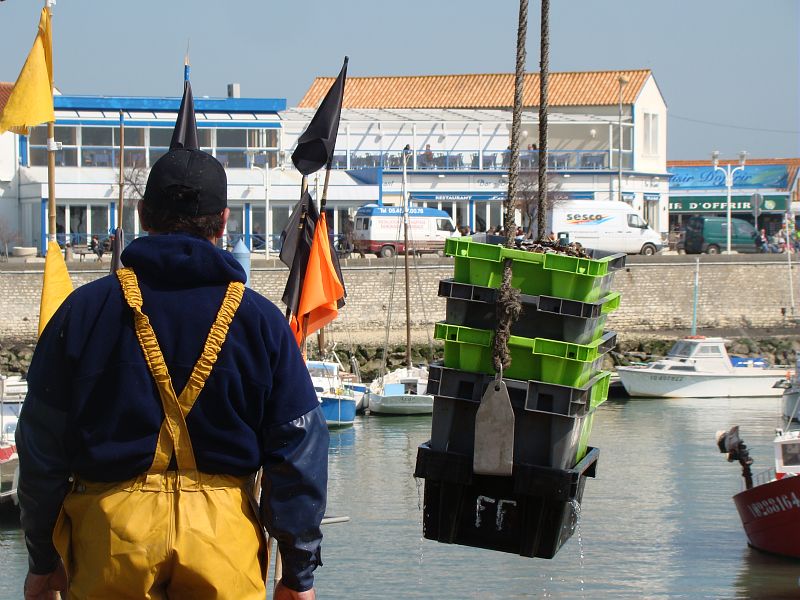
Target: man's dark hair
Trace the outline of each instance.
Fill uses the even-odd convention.
[[[223,221],[222,214],[191,216],[180,214],[168,209],[153,207],[147,202],[142,202],[141,209],[141,217],[142,225],[147,229],[159,233],[184,233],[205,238],[213,237],[223,228]]]

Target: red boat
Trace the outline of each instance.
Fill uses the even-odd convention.
[[[753,477],[750,470],[752,462],[746,446],[739,437],[737,425],[729,431],[718,434],[717,440],[720,451],[727,454],[729,461],[738,460],[742,467],[742,474],[745,481],[745,490],[737,494],[733,498],[744,528],[750,546],[766,552],[800,559],[800,475],[800,431],[778,431],[774,440],[775,456],[775,468],[767,470]]]

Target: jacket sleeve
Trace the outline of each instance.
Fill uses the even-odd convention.
[[[29,555],[29,570],[35,574],[46,574],[54,571],[58,563],[58,556],[52,542],[53,530],[64,498],[68,490],[70,469],[64,446],[64,434],[66,430],[66,414],[49,406],[29,393],[25,401],[16,430],[16,440],[20,470],[18,489],[22,525]]]
[[[22,523],[29,555],[29,568],[32,573],[43,574],[52,572],[58,564],[58,556],[52,542],[52,534],[64,497],[68,491],[71,466],[67,444],[68,405],[70,364],[64,346],[65,334],[64,329],[69,309],[66,301],[52,318],[39,339],[27,377],[29,390],[21,412],[16,431],[16,441],[20,469],[18,492]]]
[[[327,489],[327,463],[329,436],[326,424],[321,408],[317,407],[302,416],[287,423],[270,427],[266,433],[261,504],[262,518],[270,535],[277,539],[283,562],[283,584],[294,591],[305,591],[313,587],[313,572],[321,563],[320,545],[322,538],[320,524],[325,512]]]

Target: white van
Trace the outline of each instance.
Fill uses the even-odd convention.
[[[355,218],[353,237],[354,250],[362,255],[366,253],[373,253],[380,257],[391,257],[398,253],[405,253],[402,207],[368,204],[358,209]],[[420,253],[427,252],[442,253],[447,238],[458,234],[451,218],[446,212],[430,208],[411,207],[409,211],[409,247],[411,251]]]
[[[663,241],[660,235],[652,229],[628,203],[615,201],[569,200],[557,202],[549,212],[547,221],[549,230],[560,237],[564,234],[568,234],[570,242],[578,242],[588,248],[607,251],[651,255],[655,254],[663,248]]]

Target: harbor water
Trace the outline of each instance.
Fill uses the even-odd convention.
[[[715,432],[738,424],[755,460],[754,473],[772,466],[771,440],[779,417],[779,399],[739,399],[650,399],[610,400],[599,408],[595,421],[591,444],[602,449],[596,479],[587,482],[578,530],[553,560],[534,559],[429,541],[422,538],[422,482],[413,478],[417,447],[429,437],[430,417],[358,417],[354,427],[331,433],[329,515],[348,515],[351,521],[326,526],[322,566],[316,579],[319,599],[377,598],[463,599],[472,598],[749,598],[800,598],[800,562],[762,554],[749,548],[730,496],[742,489],[739,464],[729,464],[715,446]],[[0,523],[0,599],[19,599],[27,561],[23,539],[15,517],[6,515]]]

